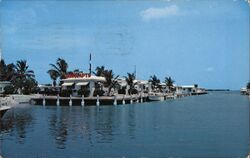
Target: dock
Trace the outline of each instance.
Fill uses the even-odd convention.
[[[34,105],[55,106],[55,105],[60,106],[80,106],[78,105],[85,106],[91,106],[108,105],[115,105],[126,104],[141,103],[154,101],[149,99],[149,95],[148,94],[144,94],[142,95],[127,95],[107,96],[103,96],[87,97],[81,96],[83,97],[75,97],[71,96],[71,97],[51,96],[42,96],[31,98],[31,99],[30,103]],[[164,100],[174,99],[186,96],[188,95],[175,95],[164,94]]]
[[[137,103],[148,102],[148,96],[146,95],[142,96],[136,95],[126,96],[121,95],[117,96],[108,96],[84,97],[70,97],[50,96],[45,96],[33,98],[31,98],[31,104],[36,105],[42,105],[51,106],[55,105],[66,106],[80,105],[84,106],[97,105],[113,105],[126,104]]]

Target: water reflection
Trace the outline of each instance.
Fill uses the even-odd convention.
[[[65,112],[64,110],[57,107],[55,112],[49,117],[49,124],[50,136],[52,136],[54,140],[57,145],[58,148],[63,149],[65,148],[65,144],[67,140],[68,134],[68,125],[69,127],[68,119],[70,112],[71,114],[71,109],[69,109],[69,113]]]
[[[0,129],[1,135],[3,134],[7,134],[16,136],[17,142],[23,144],[25,140],[28,129],[32,129],[32,128],[34,124],[34,117],[32,114],[32,109],[28,106],[22,107],[24,106],[18,108],[14,108],[8,111],[5,115],[0,121]]]
[[[231,94],[210,95],[195,97],[189,97],[171,101],[140,104],[112,106],[88,107],[75,106],[71,107],[39,106],[28,106],[24,108],[17,107],[8,112],[0,123],[1,134],[0,137],[0,154],[6,157],[67,157],[100,157],[163,157],[185,157],[203,157],[208,154],[211,157],[230,157],[244,157],[244,153],[247,152],[249,125],[249,112],[245,109],[249,109],[249,100],[238,94]],[[9,149],[14,148],[15,153]]]
[[[48,114],[49,124],[49,134],[52,138],[59,149],[65,149],[68,141],[78,141],[80,140],[84,143],[91,145],[98,143],[100,144],[105,143],[110,143],[114,142],[117,135],[124,135],[128,134],[131,139],[135,139],[135,130],[136,126],[135,115],[135,110],[133,106],[129,107],[131,108],[121,110],[122,106],[118,107],[61,107],[49,108],[52,112]],[[47,109],[43,109],[46,111]]]
[[[115,128],[113,123],[114,117],[114,109],[107,110],[107,108],[103,107],[105,108],[97,108],[96,113],[95,112],[96,117],[95,124],[94,123],[96,135],[97,141],[99,143],[111,143],[113,139],[113,128]]]

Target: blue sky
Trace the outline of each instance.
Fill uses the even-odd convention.
[[[136,64],[138,79],[147,79],[155,73],[162,81],[165,76],[171,76],[179,84],[191,84],[198,83],[201,87],[212,88],[223,88],[238,89],[248,83],[249,69],[249,4],[244,0],[183,0],[141,1],[51,1],[25,1],[4,0],[0,1],[1,46],[4,59],[8,62],[14,62],[19,59],[26,59],[31,68],[35,71],[37,80],[41,83],[52,83],[47,72],[50,63],[54,63],[59,56],[66,59],[71,70],[78,68],[84,71],[88,72],[88,56],[92,51],[93,67],[104,65],[123,77],[128,72],[133,72]]]

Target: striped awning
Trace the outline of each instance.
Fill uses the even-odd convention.
[[[62,86],[71,86],[75,83],[71,82],[67,82],[69,83],[63,83]]]
[[[75,85],[79,86],[84,86],[88,85],[89,82],[80,82]]]

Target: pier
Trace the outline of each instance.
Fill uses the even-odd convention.
[[[51,96],[45,96],[45,95],[37,97],[31,98],[31,99],[30,103],[34,105],[53,106],[91,106],[114,105],[128,104],[139,103],[149,102],[154,101],[149,99],[149,95],[148,94],[145,94],[141,95],[124,95],[104,96],[86,97],[82,96],[77,97],[69,96],[71,97]],[[179,95],[162,94],[164,100],[174,99],[186,96],[191,96],[182,94],[184,95],[177,94]]]
[[[76,105],[87,106],[94,105],[98,106],[103,105],[115,105],[124,104],[139,103],[148,102],[148,96],[146,95],[142,96],[136,95],[126,95],[128,96],[122,95],[119,95],[115,96],[105,96],[87,97],[83,97],[85,96],[79,97],[70,97],[50,96],[44,96],[33,98],[31,98],[31,104],[36,105],[46,105],[51,106],[49,105],[56,106],[54,105],[61,106],[72,106]]]

